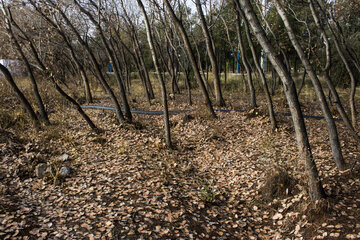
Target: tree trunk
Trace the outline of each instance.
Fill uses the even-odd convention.
[[[171,137],[170,132],[169,115],[167,99],[166,89],[164,80],[159,68],[159,63],[156,54],[153,41],[153,37],[151,31],[150,25],[147,14],[146,13],[145,8],[141,0],[137,0],[137,2],[144,16],[147,35],[147,37],[150,49],[155,67],[158,77],[159,82],[161,87],[163,104],[164,117],[164,121],[165,139],[167,147],[171,147]]]
[[[210,99],[201,76],[199,70],[189,39],[187,34],[183,26],[181,21],[178,19],[173,10],[170,4],[169,0],[165,0],[164,3],[174,23],[175,23],[179,30],[184,41],[187,52],[189,56],[190,60],[194,73],[199,85],[204,97],[207,106],[210,113],[213,118],[217,118]]]
[[[187,89],[188,95],[188,103],[191,107],[192,103],[191,88],[191,85],[189,77],[190,71],[189,67],[187,66],[188,67],[184,67],[185,77],[185,81]]]
[[[200,0],[195,1],[198,14],[199,14],[201,26],[204,36],[205,36],[206,44],[208,55],[210,59],[212,68],[212,72],[214,84],[216,103],[219,106],[225,106],[225,102],[222,95],[220,80],[219,71],[219,65],[218,65],[210,34],[207,25],[202,9],[201,5]]]
[[[299,98],[301,93],[301,92],[305,84],[306,72],[306,68],[305,70],[304,68],[303,73],[300,85],[297,91],[297,94]]]
[[[241,20],[239,15],[237,14],[236,19],[237,17],[236,23],[237,35],[239,43],[239,47],[243,64],[245,68],[247,76],[247,80],[250,93],[250,100],[251,108],[255,108],[257,107],[256,100],[256,96],[252,78],[252,74],[249,62],[248,61],[244,47],[241,30]]]
[[[326,63],[324,69],[323,67],[324,77],[330,91],[331,95],[334,99],[333,103],[334,103],[344,122],[346,127],[348,128],[355,139],[355,140],[360,141],[360,137],[359,136],[356,132],[350,120],[347,115],[343,106],[341,102],[341,100],[331,79],[330,74],[330,70],[332,62],[331,59],[331,49],[327,34],[315,10],[315,6],[313,0],[310,0],[309,3],[310,3],[310,7],[313,18],[320,32],[325,46],[326,52]]]
[[[56,90],[67,100],[74,105],[79,113],[84,119],[90,127],[90,128],[94,130],[98,130],[98,129],[94,123],[91,120],[85,112],[84,112],[79,103],[62,90],[60,86],[55,82],[55,80],[50,77],[51,78]]]
[[[299,152],[306,165],[306,169],[309,180],[310,195],[313,200],[317,200],[326,196],[320,180],[315,162],[313,158],[310,146],[303,116],[297,96],[294,82],[290,74],[277,54],[274,48],[267,37],[249,1],[250,0],[236,0],[240,1],[240,5],[243,10],[256,38],[268,56],[274,68],[275,68],[283,83],[286,97],[288,101],[290,111],[292,115]]]
[[[83,8],[77,0],[73,0],[74,4],[77,5],[81,12],[83,12],[95,26],[98,32],[106,51],[109,58],[114,65],[114,71],[120,91],[120,95],[122,102],[124,106],[125,115],[130,123],[132,120],[132,116],[129,104],[128,103],[125,91],[123,84],[123,82],[120,75],[120,69],[118,69],[118,67],[116,63],[117,62],[109,44],[104,35],[104,33],[100,24],[102,23],[96,21],[90,12],[89,12]]]
[[[351,83],[350,91],[349,96],[349,101],[351,113],[352,124],[355,129],[357,128],[356,113],[355,97],[356,91],[356,81],[354,73],[352,69],[348,60],[347,60],[343,51],[341,48],[338,38],[335,33],[328,19],[326,19],[326,24],[329,30],[331,37],[334,42],[337,51],[341,59],[344,64],[347,71],[350,77]],[[322,2],[319,0],[317,0],[318,6],[319,4],[319,9],[322,13],[323,15],[327,17],[326,13],[322,7]]]
[[[58,10],[58,11],[67,24],[73,32],[75,35],[78,41],[85,49],[89,55],[92,62],[95,68],[96,73],[100,82],[103,87],[107,92],[112,100],[115,106],[116,112],[117,117],[119,122],[123,122],[125,121],[119,102],[118,102],[114,93],[109,85],[106,80],[101,70],[101,68],[94,54],[87,43],[83,40],[79,33],[76,29],[72,24],[66,15],[61,9],[60,7],[54,4],[51,0],[47,0],[47,4],[48,3],[53,7]]]
[[[296,37],[293,29],[289,22],[285,12],[278,0],[274,0],[275,5],[278,13],[283,21],[289,37],[297,53],[309,76],[315,89],[316,94],[326,121],[328,126],[330,145],[332,150],[332,154],[335,162],[339,170],[345,170],[345,163],[342,154],[341,147],[338,136],[336,125],[329,108],[327,103],[325,94],[324,93],[320,82],[316,74],[304,52],[299,42]]]
[[[10,73],[6,67],[1,64],[0,65],[0,70],[4,75],[6,80],[7,80],[11,87],[18,96],[20,99],[20,101],[29,114],[29,116],[32,122],[35,129],[38,130],[39,130],[41,125],[37,116],[31,105],[19,88],[17,86]]]
[[[11,25],[14,24],[24,35],[29,40],[27,36],[19,27],[15,22],[12,17],[11,14],[10,9],[7,8],[7,13],[5,21],[6,23],[6,30],[9,36],[11,41],[20,55],[26,67],[30,80],[38,107],[39,107],[41,118],[47,125],[51,123],[50,122],[45,107],[38,89],[37,83],[31,66],[17,39],[16,38]],[[4,10],[5,12],[5,7]]]
[[[267,101],[269,116],[272,128],[274,131],[277,127],[277,122],[276,124],[275,114],[274,110],[271,96],[267,84],[265,75],[260,65],[255,49],[253,41],[251,37],[249,28],[249,24],[246,18],[245,17],[244,13],[240,7],[240,6],[236,0],[235,2],[238,12],[237,14],[240,14],[241,18],[244,20],[244,24],[247,38],[249,46],[251,50],[254,62],[261,79],[265,95]]]

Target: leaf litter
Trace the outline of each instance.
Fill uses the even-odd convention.
[[[359,154],[357,146],[348,136],[343,126],[339,125],[345,157],[353,169],[339,173],[331,159],[331,152],[325,137],[326,127],[322,121],[306,120],[308,126],[313,151],[325,189],[329,197],[323,201],[312,204],[308,196],[303,163],[298,159],[296,142],[288,118],[280,118],[282,128],[271,133],[268,121],[263,115],[249,118],[243,113],[218,113],[219,119],[212,120],[199,116],[185,117],[181,115],[171,116],[174,149],[166,149],[162,139],[162,125],[161,116],[134,116],[140,127],[132,125],[116,125],[112,114],[86,110],[98,126],[102,126],[105,132],[98,134],[85,130],[86,126],[72,110],[62,127],[50,135],[44,131],[25,139],[18,138],[10,132],[0,143],[1,153],[0,238],[5,239],[330,239],[360,239],[360,207]],[[37,179],[33,173],[36,163],[56,161],[70,162],[72,174],[54,185],[49,179]],[[263,191],[271,191],[270,187],[264,189],[269,173],[280,170],[287,173],[293,184],[278,183],[281,194],[269,198],[264,195]]]

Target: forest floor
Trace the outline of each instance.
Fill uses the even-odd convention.
[[[168,150],[163,144],[162,116],[134,115],[135,124],[117,125],[112,111],[86,110],[93,121],[104,131],[98,134],[90,130],[74,109],[64,107],[49,115],[54,125],[45,127],[43,131],[35,132],[23,125],[21,131],[12,127],[0,129],[0,239],[360,239],[360,150],[341,122],[337,123],[345,160],[350,168],[339,173],[332,159],[324,120],[306,119],[312,149],[327,196],[324,201],[312,202],[308,194],[303,162],[299,160],[295,137],[290,117],[277,116],[280,128],[276,131],[271,131],[269,122],[263,109],[242,113],[217,113],[218,119],[210,119],[202,106],[192,113],[171,115],[171,130],[174,147]],[[42,179],[36,177],[34,171],[38,163],[50,163],[54,170],[64,165],[71,167],[71,175],[65,178],[50,177]],[[176,96],[176,101],[170,101],[170,109],[185,109],[194,108],[178,102],[186,102],[185,97]],[[304,103],[304,113],[320,115],[316,104]],[[230,93],[226,99],[230,109],[247,109],[246,103],[230,106]],[[288,112],[279,99],[275,99],[276,110]],[[132,102],[133,108],[162,109],[156,104],[149,108]],[[99,98],[94,105],[112,105],[107,101]],[[67,160],[58,157],[64,154],[70,155]]]

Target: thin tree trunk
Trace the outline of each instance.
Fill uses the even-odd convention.
[[[32,122],[35,129],[38,130],[39,130],[41,125],[37,116],[31,105],[19,88],[17,86],[12,76],[6,67],[1,64],[0,65],[0,70],[4,75],[6,80],[7,80],[11,87],[18,96],[20,99],[20,101],[21,103],[29,114],[29,116]]]
[[[66,23],[68,25],[75,35],[78,41],[85,49],[89,55],[92,62],[95,68],[96,73],[101,84],[106,91],[109,95],[113,102],[115,106],[116,114],[119,122],[124,122],[125,120],[124,116],[121,110],[120,104],[117,100],[115,95],[111,88],[107,82],[101,70],[101,68],[94,54],[87,43],[83,40],[79,33],[62,10],[50,0],[47,0],[47,4],[48,3],[53,7],[58,10],[58,11]]]
[[[122,80],[120,74],[120,69],[118,69],[113,51],[111,51],[111,47],[110,47],[108,42],[105,37],[101,26],[101,23],[96,21],[90,12],[89,12],[83,8],[77,0],[73,0],[74,4],[77,5],[81,12],[83,12],[90,20],[95,26],[98,31],[100,37],[102,41],[108,56],[112,63],[114,63],[114,71],[120,90],[120,95],[122,102],[124,106],[125,114],[125,115],[130,123],[132,120],[132,116],[129,104],[128,103]]]
[[[27,35],[20,28],[13,19],[9,8],[5,8],[5,6],[3,6],[3,10],[6,11],[7,9],[5,23],[6,21],[6,29],[11,41],[14,45],[25,65],[28,73],[38,107],[39,107],[41,118],[44,122],[45,124],[49,125],[50,123],[43,101],[39,92],[36,80],[31,66],[17,39],[16,38],[14,33],[12,29],[12,24],[19,29],[27,40],[29,41],[29,39]]]
[[[75,106],[77,110],[87,123],[90,127],[90,128],[94,130],[98,130],[98,128],[96,126],[88,116],[83,110],[78,102],[71,97],[65,92],[62,90],[60,86],[56,83],[54,79],[51,78],[56,90],[67,100]]]
[[[330,74],[330,70],[332,62],[331,59],[331,49],[327,34],[315,10],[315,6],[313,0],[309,0],[311,12],[314,20],[320,32],[325,46],[326,52],[326,63],[324,69],[323,67],[324,77],[325,79],[332,97],[334,98],[334,103],[344,122],[346,126],[350,131],[354,138],[358,141],[360,141],[360,137],[359,136],[356,132],[349,118],[345,111],[341,102],[341,100],[331,79]]]
[[[253,41],[251,37],[249,28],[249,24],[246,18],[245,17],[244,13],[240,7],[239,2],[235,1],[236,6],[238,11],[238,13],[244,21],[244,24],[247,38],[249,46],[251,50],[254,62],[261,79],[265,95],[267,101],[269,116],[272,128],[274,131],[277,127],[277,122],[276,124],[275,114],[272,101],[271,95],[270,95],[265,75],[260,65],[255,49]]]
[[[292,27],[281,4],[280,4],[278,0],[274,0],[277,11],[281,18],[284,24],[291,42],[295,49],[310,78],[315,89],[316,94],[326,121],[328,126],[329,137],[330,145],[332,150],[332,154],[335,162],[339,170],[345,170],[345,163],[342,155],[341,146],[339,141],[337,129],[333,118],[330,110],[327,103],[325,94],[324,93],[320,82],[302,48],[299,42],[296,37]]]
[[[302,79],[299,87],[297,93],[298,97],[300,97],[301,92],[305,84],[306,73],[306,69],[304,69],[303,72]]]
[[[236,23],[237,35],[239,43],[239,47],[243,64],[245,68],[247,75],[247,80],[250,93],[250,100],[251,108],[255,108],[257,107],[256,100],[256,96],[252,78],[252,74],[251,70],[250,65],[247,58],[243,42],[241,30],[241,26],[240,22],[241,20],[239,15],[237,11],[235,12],[237,13],[236,20],[237,18]]]
[[[207,106],[210,113],[213,118],[217,118],[210,99],[199,71],[198,65],[197,65],[193,51],[187,34],[182,23],[177,17],[174,12],[170,4],[169,0],[165,0],[164,3],[174,23],[175,23],[179,30],[183,39],[187,52],[189,56],[190,60],[194,73],[199,85],[204,97]]]
[[[294,82],[290,74],[278,56],[274,48],[268,39],[260,24],[249,0],[236,0],[240,1],[240,5],[243,10],[256,38],[268,56],[269,59],[279,75],[283,83],[285,93],[289,106],[291,112],[295,130],[296,137],[301,158],[303,159],[306,165],[306,169],[309,180],[310,195],[313,200],[317,200],[326,196],[320,180],[315,162],[313,158],[305,124],[299,101],[297,96]]]
[[[217,105],[221,106],[225,106],[225,102],[222,95],[220,80],[219,72],[219,68],[213,47],[210,34],[207,25],[202,9],[201,5],[200,0],[195,0],[197,11],[199,15],[200,19],[201,27],[206,40],[206,44],[208,55],[210,59],[212,67],[212,72],[214,84],[216,103]]]
[[[166,89],[164,80],[159,68],[159,63],[156,54],[154,46],[154,40],[151,31],[150,25],[147,14],[146,13],[145,8],[141,0],[137,0],[137,2],[144,16],[147,35],[147,37],[150,49],[155,67],[158,77],[159,82],[161,87],[163,104],[164,117],[164,121],[165,139],[167,147],[171,147],[171,137],[170,132],[169,115],[167,99]]]
[[[188,95],[188,103],[191,107],[192,103],[191,89],[191,85],[189,77],[190,71],[190,69],[187,69],[190,67],[184,67],[185,77],[185,81],[187,89]]]
[[[343,51],[341,48],[338,38],[335,33],[335,32],[331,26],[328,19],[326,19],[326,24],[329,30],[332,39],[335,45],[337,51],[341,59],[344,64],[347,71],[350,77],[351,83],[349,97],[349,101],[351,113],[352,124],[355,129],[357,128],[356,113],[355,97],[356,91],[356,81],[354,73],[352,69],[348,60],[347,60]],[[326,16],[326,14],[323,8],[322,7],[322,2],[319,0],[317,0],[319,7],[319,8],[322,13],[322,14]]]

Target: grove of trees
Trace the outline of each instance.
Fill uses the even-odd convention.
[[[335,108],[353,138],[359,142],[356,97],[360,68],[359,50],[360,46],[360,2],[356,0],[194,0],[60,0],[1,0],[0,29],[0,58],[21,61],[36,101],[32,104],[20,90],[7,68],[0,64],[4,77],[21,101],[36,129],[51,124],[48,113],[49,102],[44,102],[43,89],[39,89],[39,82],[45,82],[59,93],[69,105],[73,105],[92,130],[99,130],[81,106],[80,96],[84,96],[85,102],[91,105],[94,101],[93,85],[98,84],[111,102],[116,111],[117,123],[133,123],[131,100],[133,95],[133,81],[137,78],[141,83],[143,95],[147,105],[152,105],[155,99],[160,98],[163,112],[164,137],[167,148],[172,146],[168,99],[179,96],[184,85],[188,105],[202,106],[212,119],[217,117],[215,108],[232,106],[224,95],[229,73],[234,73],[238,85],[244,84],[248,101],[248,110],[259,108],[259,98],[264,97],[270,126],[274,131],[283,123],[277,122],[273,97],[277,89],[284,94],[291,115],[299,153],[306,169],[310,195],[313,200],[324,198],[325,194],[313,156],[299,96],[304,92],[305,79],[309,79],[326,124],[333,160],[340,172],[347,169],[343,154],[337,127],[333,113]],[[199,89],[202,98],[201,102],[194,102],[193,93]],[[112,84],[109,72],[110,64],[113,71],[112,76],[117,84]],[[345,98],[339,95],[339,89],[348,91]],[[160,86],[161,95],[156,96],[155,85]],[[73,91],[72,86],[81,86],[82,91]],[[152,75],[157,80],[152,82]]]

